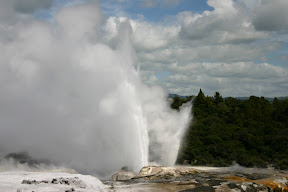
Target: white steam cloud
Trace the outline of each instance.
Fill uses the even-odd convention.
[[[123,22],[118,32],[118,46],[112,48],[103,42],[101,31],[102,23],[101,12],[96,4],[82,5],[63,7],[55,16],[53,24],[43,21],[34,19],[28,16],[19,16],[15,13],[14,22],[5,22],[0,17],[0,86],[1,90],[0,99],[0,153],[5,154],[13,152],[27,151],[32,157],[50,160],[73,168],[80,172],[96,174],[109,174],[119,169],[123,166],[128,166],[136,172],[151,161],[165,165],[172,165],[175,161],[182,136],[187,123],[190,119],[190,112],[191,106],[185,106],[179,113],[170,109],[166,94],[160,87],[148,87],[141,82],[139,72],[134,65],[137,61],[130,42],[130,37],[132,32],[129,21]]]

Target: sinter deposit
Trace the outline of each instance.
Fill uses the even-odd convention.
[[[176,167],[149,166],[141,168],[141,171],[129,180],[127,180],[123,183],[114,183],[113,189],[121,191],[127,190],[133,186],[135,190],[146,191],[142,189],[147,187],[147,191],[166,191],[170,192],[177,191],[195,192],[208,191],[228,191],[240,192],[273,191],[288,191],[288,173],[283,171],[279,171],[271,169],[244,168],[239,166],[234,166],[226,168],[204,167],[186,167],[182,166]],[[123,170],[120,170],[121,175],[125,175]],[[138,182],[138,185],[134,184]]]

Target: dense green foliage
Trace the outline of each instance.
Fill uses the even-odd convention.
[[[271,164],[280,169],[288,169],[288,99],[281,101],[275,98],[273,102],[270,102],[263,97],[258,97],[252,96],[246,100],[240,100],[231,97],[224,99],[217,91],[213,97],[205,96],[201,90],[193,100],[193,118],[182,142],[180,150],[178,155],[177,164],[207,165],[218,166],[230,166],[234,161],[243,166],[251,167],[255,166],[260,167],[265,167]],[[176,98],[170,107],[178,110],[182,103],[189,101],[193,97],[187,97],[186,99]]]

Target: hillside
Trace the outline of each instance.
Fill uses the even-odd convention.
[[[224,99],[217,91],[213,97],[205,96],[201,89],[199,93],[193,100],[193,119],[190,124],[182,143],[177,161],[178,164],[204,165],[219,166],[230,166],[234,161],[243,166],[252,167],[266,167],[269,165],[281,169],[288,169],[288,99],[280,100],[276,98],[271,102],[263,97],[258,97],[252,96],[245,100],[241,100],[231,97]],[[174,98],[174,102],[170,106],[177,110],[181,104],[193,98],[188,96],[186,99]]]

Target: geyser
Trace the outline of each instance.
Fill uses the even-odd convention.
[[[108,174],[119,169],[123,166],[128,166],[136,171],[151,161],[165,165],[172,165],[175,161],[183,132],[190,117],[190,106],[183,107],[180,112],[171,110],[167,101],[167,94],[159,87],[148,87],[141,82],[138,71],[134,65],[137,61],[131,45],[130,38],[133,32],[128,20],[121,23],[118,31],[117,46],[111,46],[103,40],[101,30],[103,22],[97,4],[84,4],[66,7],[60,10],[55,16],[52,23],[13,13],[13,22],[0,18],[0,84],[1,88],[0,101],[0,153],[5,154],[12,152],[27,151],[32,157],[46,159],[71,167],[83,173],[98,174]]]

